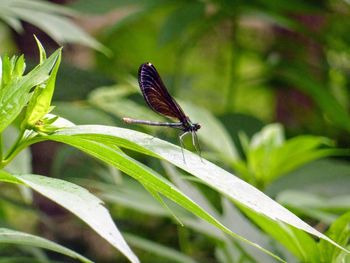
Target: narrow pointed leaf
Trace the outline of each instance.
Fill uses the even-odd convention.
[[[123,147],[128,147],[125,143],[125,139],[133,143],[129,145],[130,149],[137,150],[134,146],[136,144],[145,148],[146,150],[151,151],[180,168],[199,178],[207,184],[232,200],[245,206],[256,212],[264,215],[276,221],[281,221],[314,235],[329,242],[347,252],[347,250],[332,240],[303,221],[294,214],[257,189],[230,173],[210,162],[205,160],[202,163],[197,155],[185,150],[186,164],[183,160],[180,147],[171,144],[143,133],[121,128],[111,127],[96,125],[84,125],[63,129],[54,134],[55,137],[48,136],[53,139],[65,135],[69,136],[76,135],[81,136],[85,134],[92,137],[103,137],[111,139],[115,137],[114,142],[116,145],[120,141],[124,142]]]
[[[3,171],[0,171],[0,180],[7,182],[24,184],[62,206],[77,216],[89,225],[95,231],[126,256],[132,263],[138,263],[139,260],[131,250],[116,227],[107,209],[103,206],[103,202],[83,188],[77,185],[58,179],[31,174],[21,175],[12,175]]]
[[[145,187],[150,188],[180,205],[184,208],[230,235],[259,249],[269,255],[281,261],[284,261],[269,251],[237,234],[231,231],[180,191],[173,185],[154,171],[126,155],[117,148],[116,147],[116,142],[120,138],[110,136],[95,134],[83,134],[72,136],[73,134],[65,135],[62,129],[62,132],[56,133],[40,138],[35,141],[46,140],[52,140],[68,144],[77,148],[103,161],[112,165],[141,182]],[[126,142],[124,139],[120,139],[121,145]],[[136,149],[140,149],[140,146],[135,147],[135,143],[131,145]],[[144,150],[142,150],[148,152],[150,151]]]
[[[71,250],[44,238],[33,235],[26,233],[12,230],[4,228],[0,228],[0,243],[7,243],[19,245],[25,245],[42,248],[50,250],[79,260],[82,262],[92,263],[92,261],[77,253]]]

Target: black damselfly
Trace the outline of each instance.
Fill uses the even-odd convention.
[[[192,142],[200,157],[200,148],[196,132],[201,126],[197,123],[192,123],[188,116],[186,116],[183,110],[167,90],[162,80],[155,67],[150,63],[145,63],[140,66],[138,74],[138,82],[144,98],[151,109],[160,114],[170,118],[178,120],[178,122],[157,122],[145,120],[139,120],[128,118],[123,118],[124,122],[134,124],[142,124],[154,126],[165,126],[182,130],[184,132],[179,136],[184,163],[185,161],[183,147],[183,137],[190,132],[192,136]]]

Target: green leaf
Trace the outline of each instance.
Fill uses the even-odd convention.
[[[0,243],[7,243],[19,245],[23,245],[37,247],[47,249],[79,260],[82,262],[87,262],[91,263],[92,261],[77,253],[71,250],[53,242],[43,238],[33,235],[22,232],[12,230],[4,228],[0,228]]]
[[[61,60],[61,54],[60,52],[58,56],[54,66],[46,83],[43,87],[38,87],[36,88],[32,97],[27,107],[25,118],[23,122],[26,126],[32,127],[36,125],[38,121],[42,119],[49,112],[51,108],[51,102],[55,86],[56,77]],[[44,51],[40,51],[41,55],[41,59],[46,56]],[[37,44],[39,45],[39,50],[41,50],[41,44]]]
[[[19,57],[15,56],[11,57],[11,60],[6,54],[3,58],[2,67],[2,73],[1,78],[2,82],[1,83],[1,87],[3,88],[10,84],[11,82],[15,82],[18,81],[23,74],[25,67],[24,56],[22,55]]]
[[[95,231],[121,252],[132,262],[140,262],[130,249],[118,230],[115,225],[107,209],[103,206],[103,202],[83,188],[68,182],[61,180],[37,175],[28,174],[24,175],[14,176],[19,180],[31,188],[57,203],[64,207],[84,221]]]
[[[40,60],[39,64],[40,64],[44,61],[46,60],[47,56],[46,57],[46,52],[44,48],[38,38],[34,35],[35,40],[39,49],[39,55],[40,59],[39,62]]]
[[[339,244],[344,246],[348,245],[350,234],[350,212],[347,212],[338,218],[330,227],[326,234],[335,241]],[[345,257],[344,252],[331,245],[323,240],[320,240],[319,247],[321,252],[322,258],[324,262],[348,262],[342,260],[341,257]]]
[[[232,163],[237,171],[249,181],[254,183],[260,187],[264,187],[281,176],[296,169],[305,164],[312,161],[329,156],[348,154],[348,150],[320,148],[322,146],[332,146],[333,142],[328,138],[316,136],[299,136],[285,141],[282,126],[278,124],[271,124],[266,126],[259,132],[254,135],[249,145],[245,147],[245,153],[247,157],[247,161],[239,160]]]
[[[95,231],[106,240],[121,252],[132,262],[140,262],[130,249],[117,228],[116,227],[108,211],[104,206],[102,201],[90,193],[85,189],[77,185],[61,180],[32,174],[18,175],[12,175],[4,171],[0,171],[0,181],[9,182],[19,184],[24,184],[62,206],[77,216],[85,222]]]
[[[190,204],[188,199],[167,184],[147,168],[119,152],[111,151],[111,146],[107,147],[99,143],[93,142],[93,138],[98,136],[101,138],[105,137],[109,145],[112,143],[112,139],[115,138],[114,144],[117,145],[121,138],[124,144],[119,146],[138,151],[136,144],[146,149],[142,152],[150,151],[200,179],[214,189],[225,195],[233,201],[241,204],[251,209],[256,213],[262,214],[273,220],[283,222],[321,238],[346,251],[344,248],[304,222],[295,215],[252,186],[221,168],[205,160],[201,162],[198,156],[190,152],[185,150],[186,164],[183,161],[180,147],[176,146],[143,133],[119,128],[95,125],[85,125],[62,129],[46,138],[67,143],[111,164],[140,181],[144,184],[155,189],[169,198],[177,202],[185,208],[224,230],[223,226],[204,213],[200,208]],[[133,142],[128,145],[126,141]],[[87,135],[87,139],[83,138]]]
[[[181,226],[184,226],[180,219],[178,217],[164,201],[160,195],[154,190],[153,189],[146,186],[144,186],[145,188],[154,198],[156,200],[162,205],[164,209],[168,211],[172,216],[177,223]]]
[[[104,126],[77,126],[71,130],[63,129],[58,132],[54,133],[43,138],[38,138],[32,141],[48,140],[48,139],[68,144],[77,148],[103,161],[112,165],[141,182],[144,185],[165,196],[199,217],[207,221],[218,228],[234,237],[251,245],[280,260],[282,260],[265,249],[232,232],[185,195],[169,182],[149,168],[134,160],[116,148],[116,141],[122,142],[121,145],[139,150],[145,145],[139,146],[135,143],[126,144],[126,140],[130,140],[129,136],[135,135],[134,139],[143,137],[144,141],[147,145],[152,137],[138,133],[134,133],[127,135],[129,130],[120,129]],[[176,151],[169,153],[174,162],[180,157],[181,153],[180,149],[164,142],[166,149]],[[145,148],[140,152],[151,153],[154,149],[149,149]],[[199,157],[195,156],[195,160],[199,162]],[[156,145],[158,145],[158,140],[154,138]],[[181,157],[181,163],[183,166],[182,157]],[[124,133],[125,136],[120,136]],[[150,155],[155,155],[155,152]],[[190,163],[193,163],[193,158]]]
[[[241,207],[242,210],[260,227],[267,233],[271,236],[277,240],[287,248],[293,254],[298,258],[300,262],[319,262],[320,257],[316,242],[308,235],[304,232],[299,229],[289,226],[281,222],[274,221],[259,214],[253,213],[245,208]],[[330,242],[324,241],[333,247],[335,246],[328,243]]]
[[[3,182],[7,182],[17,184],[23,184],[23,182],[17,179],[12,175],[7,172],[3,171],[5,170],[0,170],[0,181]]]
[[[76,12],[64,6],[44,1],[32,0],[2,0],[0,3],[0,18],[5,18],[4,20],[15,29],[23,29],[17,25],[21,20],[33,24],[42,30],[54,39],[57,43],[76,43],[85,45],[106,53],[110,52],[105,47],[72,22],[72,20],[66,16],[77,16]]]
[[[25,66],[24,55],[22,54],[21,56],[17,58],[14,66],[14,71],[13,73],[15,77],[21,77],[23,74],[25,70]]]
[[[237,159],[238,155],[234,144],[230,136],[225,128],[222,123],[207,110],[203,108],[197,107],[190,103],[186,103],[181,101],[180,104],[184,109],[186,113],[190,116],[193,122],[197,122],[201,124],[201,128],[198,134],[199,138],[207,145],[212,149],[231,161]],[[215,133],[215,140],[213,140],[213,136]]]
[[[0,92],[0,111],[1,115],[0,132],[1,132],[16,118],[28,101],[29,97],[29,93],[32,88],[46,81],[53,66],[55,65],[56,61],[60,55],[62,49],[58,49],[44,62],[38,66],[26,75],[15,82],[11,82],[8,86],[3,86]]]

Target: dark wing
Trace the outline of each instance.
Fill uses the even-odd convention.
[[[185,121],[186,117],[183,111],[176,101],[171,97],[161,79],[157,71],[154,66],[150,63],[145,63],[140,66],[138,75],[139,85],[143,95],[147,103],[155,112],[159,113],[168,117],[179,119],[181,121]]]

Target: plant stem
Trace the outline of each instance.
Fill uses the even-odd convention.
[[[4,159],[1,158],[1,163],[0,168],[2,168],[6,166],[18,153],[19,152],[21,151],[23,147],[19,147],[22,141],[25,130],[22,130],[18,136],[15,143],[13,144],[7,154],[6,154]],[[2,146],[2,142],[1,140],[1,144]],[[1,151],[2,153],[2,148]]]

